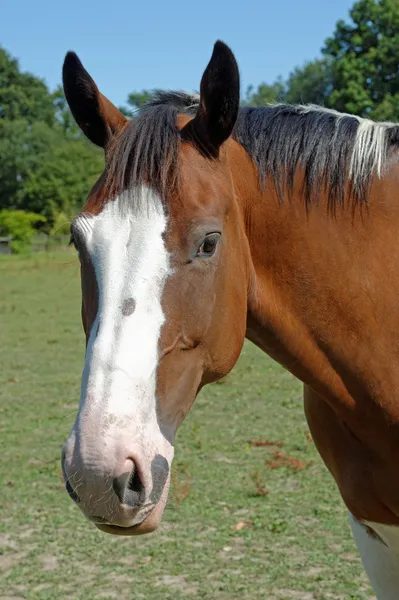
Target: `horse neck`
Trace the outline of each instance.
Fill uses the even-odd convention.
[[[327,306],[326,290],[336,283],[337,274],[326,269],[320,254],[325,245],[326,228],[336,227],[329,230],[337,245],[325,258],[327,263],[340,245],[339,237],[342,233],[328,216],[326,211],[314,209],[307,213],[304,202],[298,190],[294,191],[295,201],[279,203],[270,183],[266,182],[266,189],[262,190],[257,169],[245,151],[237,145],[230,148],[230,165],[235,189],[242,213],[251,255],[254,276],[248,300],[247,337],[301,380],[323,395],[327,395],[347,407],[352,401],[336,370],[331,367],[330,359],[321,348],[320,340],[330,326],[323,311],[323,296]],[[350,222],[350,212],[344,220],[346,227]],[[320,313],[318,303],[322,307]]]

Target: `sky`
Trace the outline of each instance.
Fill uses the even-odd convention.
[[[240,68],[242,93],[251,83],[255,86],[263,82],[272,83],[279,75],[286,77],[293,68],[317,57],[325,39],[332,34],[337,20],[347,19],[353,0],[222,0],[204,0],[190,4],[186,1],[174,0],[107,1],[103,0],[67,0],[63,2],[44,0],[5,0],[1,3],[0,44],[18,60],[22,70],[31,72],[43,78],[52,91],[61,81],[62,64],[66,52],[71,49],[76,52],[102,92],[116,105],[125,105],[129,92],[156,88],[167,89],[198,90],[201,77],[211,55],[214,42],[220,38],[232,48]]]

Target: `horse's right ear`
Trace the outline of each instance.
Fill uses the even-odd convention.
[[[122,129],[127,121],[126,117],[104,96],[100,93],[94,81],[84,68],[77,55],[73,52],[68,52],[65,58],[63,68],[63,83],[64,91],[68,104],[77,123],[86,136],[95,144],[105,149],[112,137]]]
[[[218,156],[220,147],[232,133],[239,112],[240,84],[239,71],[235,57],[229,47],[221,41],[217,41],[214,46],[212,56],[202,76],[200,88],[200,101],[198,110],[196,115],[180,132],[182,139],[191,141],[204,155],[215,158]]]

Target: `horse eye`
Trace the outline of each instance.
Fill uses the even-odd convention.
[[[199,248],[196,255],[198,257],[209,257],[214,254],[216,250],[217,244],[220,238],[220,233],[213,233],[208,235],[207,235],[205,239]]]

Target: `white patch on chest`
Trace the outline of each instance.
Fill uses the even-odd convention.
[[[171,448],[161,434],[157,415],[155,394],[159,336],[164,319],[161,302],[164,285],[169,272],[169,257],[162,238],[166,228],[166,218],[161,200],[151,189],[144,186],[137,190],[129,191],[129,198],[118,198],[108,203],[100,214],[89,219],[82,218],[82,235],[96,275],[99,302],[97,315],[92,327],[86,353],[82,382],[80,411],[77,420],[83,454],[98,457],[105,454],[100,445],[107,446],[107,456],[99,460],[119,460],[118,454],[125,451],[127,445],[134,444],[140,454],[145,453],[149,462],[154,453],[160,453],[171,460]]]
[[[366,523],[377,535],[378,537],[371,535],[363,525],[350,514],[350,521],[352,532],[358,547],[364,567],[370,580],[376,594],[377,600],[397,600],[399,597],[399,527],[375,523]]]

